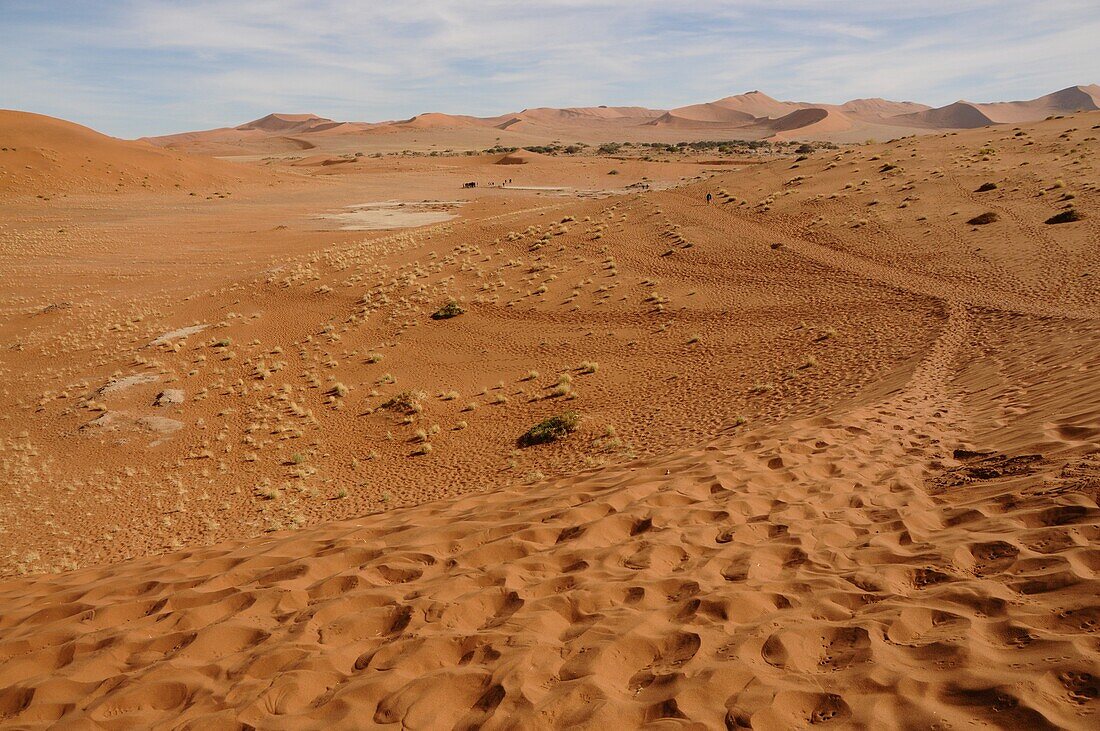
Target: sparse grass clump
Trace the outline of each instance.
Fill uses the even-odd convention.
[[[574,412],[570,411],[546,419],[532,427],[519,438],[518,442],[521,447],[526,447],[556,441],[575,431],[580,417]]]
[[[430,316],[435,320],[441,320],[453,318],[466,312],[456,301],[450,300]]]

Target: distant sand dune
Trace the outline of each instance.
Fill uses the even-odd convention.
[[[962,101],[936,109],[923,104],[874,98],[851,100],[840,105],[776,100],[758,90],[667,110],[636,106],[537,107],[489,118],[433,112],[390,122],[337,122],[310,114],[272,114],[237,127],[151,138],[154,144],[205,154],[234,155],[281,153],[287,150],[283,135],[316,135],[318,145],[335,152],[346,152],[356,139],[364,145],[400,138],[411,148],[430,147],[432,139],[454,146],[490,147],[494,144],[518,146],[564,141],[597,144],[609,141],[678,141],[679,134],[694,139],[759,139],[768,137],[847,141],[892,137],[942,130],[970,129],[996,123],[1036,121],[1052,115],[1097,109],[1100,86],[1074,86],[1033,100],[979,104]],[[827,111],[827,118],[811,121],[813,109]],[[494,129],[510,134],[498,141],[493,134]]]

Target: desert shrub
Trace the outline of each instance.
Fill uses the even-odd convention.
[[[465,311],[455,300],[449,301],[431,315],[431,319],[438,320],[449,319],[464,313]]]
[[[971,218],[967,222],[968,225],[985,225],[998,221],[1000,216],[994,212],[987,212]]]
[[[1073,222],[1081,220],[1084,216],[1075,209],[1070,208],[1052,216],[1045,221],[1046,224],[1059,224]]]
[[[545,419],[532,427],[518,439],[519,445],[523,447],[552,442],[562,438],[576,430],[580,418],[575,412],[569,411],[562,414]]]
[[[404,391],[397,394],[382,404],[379,408],[391,410],[407,414],[419,413],[422,409],[421,402],[425,397],[424,393],[412,391]]]

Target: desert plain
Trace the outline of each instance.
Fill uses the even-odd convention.
[[[0,726],[31,729],[634,728],[1096,728],[1100,713],[1100,87],[1084,85],[1026,102],[941,108],[866,99],[836,107],[779,102],[758,92],[676,110],[623,109],[534,110],[488,119],[432,114],[389,123],[341,123],[310,115],[272,115],[238,127],[131,141],[30,112],[0,111]]]

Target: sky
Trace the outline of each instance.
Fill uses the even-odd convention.
[[[838,0],[307,0],[0,0],[0,108],[32,111],[75,121],[112,135],[129,138],[240,124],[271,112],[312,113],[344,121],[376,121],[406,118],[429,111],[490,116],[537,106],[636,105],[667,109],[758,89],[779,99],[833,103],[861,97],[881,97],[940,105],[963,98],[973,101],[1027,99],[1075,84],[1100,83],[1100,0],[879,0],[873,3]]]

